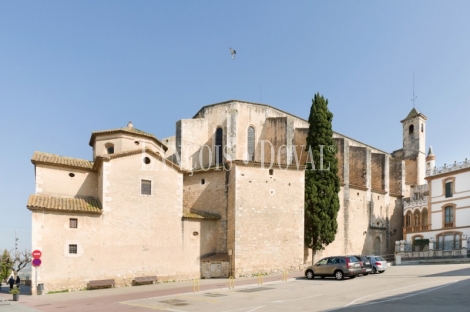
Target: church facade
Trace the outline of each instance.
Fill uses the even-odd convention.
[[[304,247],[304,164],[308,157],[305,145],[308,128],[308,121],[267,105],[233,100],[202,107],[192,119],[183,119],[177,122],[174,136],[159,140],[155,135],[136,129],[130,122],[126,127],[92,133],[89,144],[93,149],[93,160],[86,160],[59,156],[35,151],[31,162],[35,165],[36,189],[26,205],[32,213],[32,248],[41,250],[43,263],[38,272],[38,282],[43,283],[46,291],[83,289],[90,280],[114,279],[117,286],[131,285],[135,277],[156,276],[161,281],[233,276],[237,277],[302,269],[304,264],[312,261],[312,253]],[[335,146],[321,147],[325,153],[335,153],[338,160],[341,185],[337,235],[333,243],[313,255],[314,260],[327,255],[350,254],[391,254],[394,250],[394,241],[402,239],[403,215],[403,198],[409,196],[411,186],[424,179],[421,149],[425,142],[425,116],[413,111],[403,120],[404,144],[402,149],[388,153],[338,133],[334,133]],[[410,124],[416,127],[419,138],[404,140]]]

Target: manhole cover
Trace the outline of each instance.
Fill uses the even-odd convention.
[[[239,292],[246,292],[248,293],[261,291],[274,289],[275,288],[261,287],[256,287],[258,288],[253,288],[236,291]]]
[[[210,293],[203,294],[206,296],[211,297],[216,297],[227,296],[226,294]]]

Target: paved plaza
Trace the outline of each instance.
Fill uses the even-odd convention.
[[[282,276],[265,276],[261,285],[259,278],[244,278],[235,280],[235,288],[229,288],[229,280],[225,279],[200,280],[199,288],[190,281],[141,286],[66,293],[47,294],[40,296],[21,295],[19,303],[10,301],[11,295],[4,292],[0,294],[0,311],[142,311],[146,310],[188,312],[193,311],[222,312],[279,311],[440,311],[446,310],[455,311],[468,311],[470,300],[467,290],[470,286],[470,264],[449,264],[447,265],[415,265],[391,267],[385,273],[337,281],[331,278],[308,280],[303,277],[301,272],[289,274],[287,281],[282,281]]]

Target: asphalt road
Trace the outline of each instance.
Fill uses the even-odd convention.
[[[385,273],[337,281],[331,278],[308,280],[302,277],[292,278],[287,281],[281,281],[281,276],[265,277],[263,284],[258,285],[256,279],[246,280],[236,280],[234,289],[228,289],[227,280],[201,280],[201,291],[194,292],[190,282],[173,283],[172,285],[153,285],[146,287],[138,287],[59,294],[53,294],[41,296],[23,297],[18,305],[0,306],[0,311],[32,311],[143,311],[148,310],[185,312],[194,311],[221,312],[309,311],[378,311],[382,312],[393,311],[470,311],[470,298],[468,291],[470,284],[470,264],[450,264],[391,267]]]

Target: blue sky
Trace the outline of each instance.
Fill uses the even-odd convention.
[[[31,246],[31,214],[26,208],[27,197],[34,192],[34,168],[30,161],[35,150],[91,160],[92,150],[88,145],[91,132],[125,126],[130,119],[137,128],[163,138],[174,134],[176,120],[192,117],[202,106],[232,99],[268,104],[307,119],[313,96],[317,91],[329,99],[329,108],[334,114],[334,130],[388,152],[402,148],[401,122],[412,108],[413,72],[415,77],[416,108],[428,117],[426,146],[433,145],[438,166],[470,157],[470,148],[465,139],[465,130],[470,118],[470,1],[268,1],[0,1],[0,106],[4,138],[2,143],[0,185],[2,203],[0,207],[0,248],[13,248],[14,234],[18,229],[21,250]],[[236,60],[231,60],[229,46],[237,50]]]

